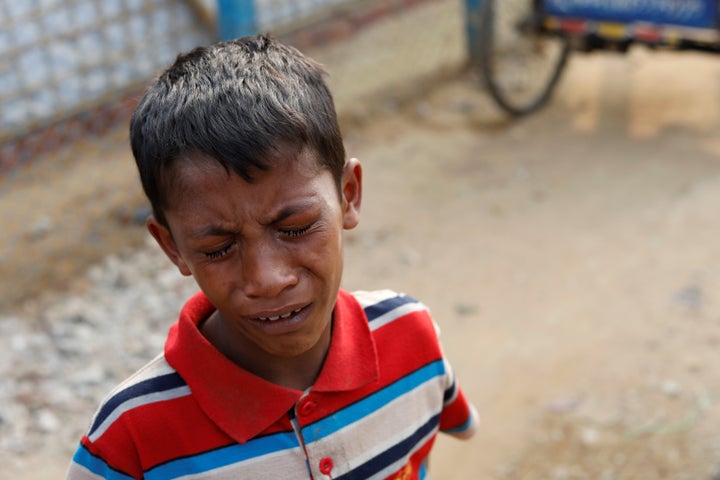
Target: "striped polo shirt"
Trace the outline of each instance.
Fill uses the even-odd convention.
[[[426,460],[438,431],[461,432],[472,424],[472,411],[456,382],[438,341],[436,326],[424,305],[408,296],[386,291],[348,293],[340,290],[334,312],[331,342],[324,366],[314,385],[304,392],[272,384],[238,367],[213,347],[201,334],[197,325],[215,309],[201,292],[191,298],[170,330],[164,352],[111,392],[99,408],[69,467],[68,480],[180,479],[407,479],[426,478]]]

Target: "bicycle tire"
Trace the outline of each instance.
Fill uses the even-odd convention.
[[[527,28],[521,29],[519,21],[529,21],[534,13],[532,0],[484,0],[480,16],[480,27],[479,66],[485,86],[496,103],[505,111],[513,116],[521,116],[534,112],[546,104],[552,95],[566,67],[570,52],[570,43],[566,37],[540,35]],[[519,59],[528,65],[520,65],[515,73],[531,80],[533,84],[518,96],[512,85],[506,84],[514,79],[503,78],[504,72],[500,72],[499,60],[511,63]],[[533,60],[533,66],[543,66],[546,71],[540,75],[531,70],[529,60]],[[498,12],[498,6],[502,8],[502,12]],[[510,7],[516,10],[509,11]]]

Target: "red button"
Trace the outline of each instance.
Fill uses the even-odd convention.
[[[331,472],[333,467],[333,462],[331,458],[330,457],[326,457],[321,459],[319,465],[320,472],[326,475],[330,475]]]
[[[314,410],[316,406],[316,402],[315,402],[311,400],[307,400],[302,404],[300,408],[300,412],[301,414],[306,416],[311,414]]]

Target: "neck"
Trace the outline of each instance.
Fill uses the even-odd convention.
[[[211,344],[235,364],[255,375],[277,385],[303,391],[312,386],[321,371],[330,344],[331,328],[331,322],[320,339],[311,349],[296,356],[282,356],[274,355],[262,349],[245,337],[234,332],[224,322],[220,321],[217,310],[201,325],[201,331]]]

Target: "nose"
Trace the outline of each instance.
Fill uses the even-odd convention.
[[[283,290],[296,284],[298,279],[291,255],[286,250],[270,241],[262,241],[244,245],[243,254],[241,258],[243,278],[243,291],[248,298],[258,298],[263,297],[270,298],[279,295]]]

